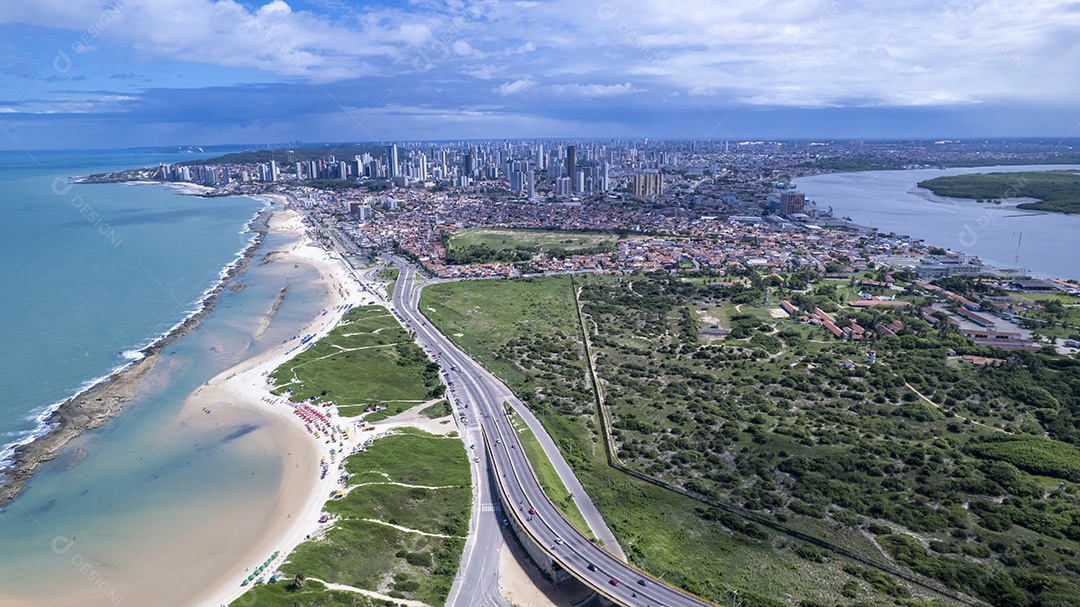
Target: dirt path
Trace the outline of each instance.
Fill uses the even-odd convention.
[[[953,412],[953,416],[959,419],[988,429],[1007,434],[1013,434],[1001,428],[988,425],[984,423],[967,418]],[[905,386],[914,392],[922,401],[942,411],[944,411],[941,406],[934,402],[914,388],[910,383],[905,382]]]
[[[394,604],[401,604],[410,607],[432,607],[425,603],[418,601],[392,597],[368,590],[341,584],[331,583],[321,579],[313,577],[308,577],[307,579],[319,582],[325,585],[328,589],[332,590],[352,592],[358,594],[385,601],[388,601]]]

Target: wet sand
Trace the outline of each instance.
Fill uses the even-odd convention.
[[[166,544],[137,555],[122,549],[116,558],[127,564],[108,571],[107,582],[88,583],[75,575],[73,583],[33,593],[34,599],[0,597],[0,605],[104,606],[117,604],[166,605],[217,605],[230,602],[243,589],[240,584],[249,570],[264,562],[275,551],[288,552],[314,530],[322,505],[336,485],[337,473],[320,480],[320,458],[328,456],[331,445],[314,440],[286,404],[270,405],[265,375],[301,350],[289,351],[292,341],[245,361],[211,379],[189,396],[174,420],[177,432],[196,434],[242,428],[245,451],[280,463],[282,476],[273,498],[257,503],[241,494],[226,503],[214,503],[205,514],[191,514],[191,505],[177,505],[175,529]],[[190,332],[209,311],[209,306],[156,346],[141,360],[101,385],[66,404],[57,414],[73,418],[62,432],[54,432],[56,443],[42,443],[35,463],[51,458],[59,446],[85,429],[104,423],[138,395],[142,384],[157,362],[157,352],[180,336]],[[341,260],[309,242],[299,214],[293,211],[276,211],[262,229],[297,237],[287,248],[273,252],[275,263],[309,265],[316,268],[329,294],[326,313],[317,316],[300,332],[324,335],[338,323],[342,313],[334,308],[348,301],[359,305],[366,302],[359,287],[341,284],[348,274]],[[286,294],[283,290],[259,324],[269,325]],[[87,562],[76,542],[62,555]],[[251,249],[241,267],[255,254]]]
[[[331,462],[330,448],[347,453],[355,446],[404,422],[449,432],[454,425],[439,425],[423,418],[380,423],[375,431],[363,432],[349,420],[338,419],[333,406],[325,411],[333,423],[350,429],[350,439],[331,443],[325,434],[317,438],[310,433],[285,399],[270,394],[266,375],[302,350],[293,339],[283,344],[258,354],[217,375],[189,395],[171,423],[177,433],[210,434],[236,429],[238,444],[249,454],[280,468],[280,480],[270,499],[254,500],[238,492],[235,498],[217,499],[202,512],[188,504],[177,504],[174,516],[167,517],[177,526],[159,535],[169,538],[161,546],[121,548],[112,560],[120,563],[99,580],[70,574],[62,586],[31,592],[33,599],[0,597],[0,606],[105,606],[119,604],[216,606],[234,601],[252,585],[241,586],[242,580],[277,551],[280,555],[273,564],[278,566],[295,547],[320,528],[318,516],[337,483],[345,457],[339,456],[324,479],[320,475],[322,457]],[[359,286],[343,260],[311,242],[299,213],[288,210],[273,213],[268,230],[297,237],[291,245],[265,254],[271,263],[310,265],[321,275],[317,282],[329,293],[325,310],[296,333],[323,336],[339,323],[346,304],[365,305],[375,298]],[[138,394],[139,380],[148,374],[155,361],[151,355],[109,384],[126,386],[128,400]],[[89,550],[93,544],[72,543],[60,558],[85,559],[79,550]],[[258,324],[269,324],[287,293],[283,291]],[[197,504],[201,496],[192,495],[190,501]]]

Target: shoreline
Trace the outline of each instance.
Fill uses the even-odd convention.
[[[1027,276],[1054,281],[1080,279],[1071,268],[1065,271],[1058,267],[1029,268],[1022,263],[1020,269],[1007,262],[1015,253],[1015,242],[1010,243],[1009,248],[993,252],[974,250],[974,237],[1001,218],[1021,217],[1054,220],[1058,216],[1070,219],[1080,217],[1080,214],[1019,208],[1019,204],[1038,200],[1033,198],[1017,197],[1003,199],[1001,204],[981,202],[976,199],[941,196],[917,185],[922,180],[951,175],[950,170],[957,175],[1038,171],[1077,170],[1080,165],[987,165],[975,167],[952,167],[940,169],[918,168],[893,170],[843,171],[796,177],[791,181],[822,209],[838,204],[845,208],[833,208],[832,217],[841,219],[846,216],[853,224],[876,230],[879,234],[905,233],[929,246],[934,246],[980,258],[987,273],[1005,275],[1018,273]],[[956,221],[956,235],[943,235],[921,225],[914,227],[910,220],[892,218],[864,203],[856,203],[849,191],[857,187],[861,196],[885,196],[892,204],[901,202],[900,195],[906,195],[924,204],[977,210],[977,215],[960,216]],[[921,173],[904,184],[884,185],[858,178],[867,174],[904,175],[908,173]],[[973,239],[970,246],[958,240],[961,236]]]
[[[205,572],[206,580],[198,594],[182,598],[185,604],[215,605],[231,603],[253,586],[240,584],[249,572],[244,566],[256,566],[276,551],[281,556],[274,561],[274,569],[287,558],[300,543],[319,534],[324,525],[318,522],[319,515],[333,490],[340,488],[337,479],[343,468],[346,453],[375,435],[360,430],[353,419],[339,417],[334,406],[325,412],[332,423],[351,430],[349,439],[340,438],[336,443],[314,437],[294,413],[295,404],[270,392],[268,374],[300,353],[296,337],[276,347],[257,354],[220,373],[188,396],[178,418],[183,424],[217,424],[217,415],[239,416],[250,413],[266,418],[272,426],[276,451],[288,451],[292,467],[285,465],[276,499],[267,518],[275,522],[261,528],[258,539],[223,556],[219,567]],[[288,208],[272,219],[271,230],[294,231],[301,237],[290,249],[281,252],[272,262],[305,263],[317,270],[328,294],[325,313],[318,314],[297,331],[298,335],[316,334],[319,340],[339,325],[347,304],[358,306],[374,303],[374,297],[363,291],[346,270],[343,260],[324,250],[308,236],[300,213]],[[284,292],[280,294],[259,325],[274,315]],[[330,472],[321,479],[318,470],[320,460],[330,463]],[[380,424],[380,435],[394,424]],[[339,450],[337,455],[331,454],[331,449]]]
[[[273,212],[268,203],[245,226],[245,230],[254,233],[251,242],[237,254],[236,258],[222,269],[217,283],[205,292],[196,303],[197,308],[173,327],[136,352],[142,357],[114,370],[91,385],[49,408],[39,416],[40,427],[49,428],[36,437],[31,436],[26,443],[13,445],[9,466],[0,470],[0,509],[4,507],[21,493],[39,465],[56,458],[59,450],[70,441],[87,431],[101,426],[121,413],[125,406],[137,397],[143,380],[154,369],[161,351],[177,339],[193,331],[214,308],[220,295],[234,279],[245,270],[262,246],[269,228],[269,219]]]
[[[335,443],[326,435],[317,439],[294,412],[294,404],[270,392],[267,374],[300,352],[298,336],[316,333],[321,337],[338,326],[348,307],[375,303],[375,299],[347,270],[346,261],[312,241],[301,214],[291,208],[272,210],[265,224],[266,234],[295,236],[291,243],[274,249],[273,263],[308,265],[319,274],[313,281],[325,289],[325,298],[296,331],[297,336],[254,353],[212,377],[184,396],[168,425],[186,433],[220,432],[222,427],[243,430],[244,450],[280,460],[280,477],[269,499],[243,503],[242,511],[223,506],[221,519],[214,518],[168,540],[169,550],[151,550],[129,564],[111,571],[108,582],[111,595],[80,584],[29,597],[0,596],[0,605],[71,607],[82,605],[104,607],[112,603],[109,596],[120,596],[140,604],[203,605],[229,604],[253,585],[240,585],[250,571],[277,552],[273,567],[277,567],[300,543],[323,532],[326,526],[317,520],[332,490],[341,488],[337,478],[344,469],[345,455],[369,440],[401,424],[380,423],[378,432],[362,431],[353,418],[341,418],[334,407],[323,410],[330,423],[349,430],[348,440],[340,432]],[[281,289],[255,325],[270,324],[291,290]],[[126,372],[127,384],[138,391],[140,378]],[[148,373],[157,354],[136,363]],[[329,473],[320,478],[320,465],[329,463]],[[425,418],[416,422],[436,425]],[[218,291],[229,287],[223,282]]]

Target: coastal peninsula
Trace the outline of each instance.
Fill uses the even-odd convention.
[[[919,182],[917,186],[932,191],[935,195],[954,198],[962,198],[995,203],[1014,198],[1036,198],[1036,202],[1023,202],[1017,205],[1019,209],[1073,214],[1080,213],[1080,172],[1061,170],[1057,171],[1027,171],[1004,173],[985,173],[939,177]]]

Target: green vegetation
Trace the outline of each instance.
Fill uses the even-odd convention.
[[[996,606],[1014,606],[1072,605],[1060,596],[1080,597],[1075,541],[1080,538],[1080,499],[1074,485],[1057,492],[1057,480],[1029,474],[1070,474],[1080,436],[1080,361],[1047,353],[1001,352],[975,346],[944,323],[933,327],[909,309],[853,309],[842,305],[850,295],[846,282],[814,282],[809,294],[791,291],[750,273],[746,285],[732,286],[659,274],[618,279],[584,276],[441,284],[424,290],[421,308],[464,349],[497,373],[542,420],[633,561],[649,572],[713,600],[724,601],[734,587],[751,601],[824,602],[830,606],[952,599],[906,580],[904,575],[984,597]],[[760,304],[768,287],[771,300],[832,309],[841,327],[853,321],[868,329],[872,343],[839,342],[821,328],[773,317]],[[578,288],[583,321],[608,420],[599,419],[572,294]],[[723,340],[697,334],[695,313],[705,305],[734,331]],[[877,535],[923,537],[934,565],[928,566]],[[1010,360],[999,368],[948,364],[946,349]],[[994,596],[950,581],[970,567],[979,571],[978,580],[994,580]],[[878,338],[873,326],[902,321],[898,338]],[[610,461],[656,483],[646,482],[610,466]],[[814,548],[795,538],[807,536],[821,540]],[[867,363],[869,349],[877,350],[876,363]],[[829,546],[865,561],[845,559]]]
[[[397,607],[397,602],[375,599],[354,592],[334,590],[328,590],[325,585],[317,581],[308,581],[300,588],[295,587],[289,582],[283,580],[271,585],[261,586],[252,589],[231,604],[232,607]]]
[[[444,233],[447,264],[465,264],[498,262],[507,263],[530,261],[537,254],[548,258],[563,259],[573,254],[589,254],[614,252],[619,238],[611,234],[582,232],[475,228],[449,235]]]
[[[385,267],[377,271],[376,276],[381,279],[391,281],[396,281],[400,273],[399,269],[395,267]]]
[[[364,185],[358,183],[354,180],[328,179],[310,179],[297,182],[295,185],[305,187],[334,191],[340,191],[364,187]]]
[[[1074,482],[1080,482],[1080,450],[1074,446],[1036,436],[1020,436],[1016,437],[1002,436],[992,438],[986,442],[969,444],[968,450],[973,454],[985,458],[1004,461],[1033,474],[1062,478]]]
[[[426,417],[433,419],[437,419],[451,415],[453,411],[452,407],[448,401],[444,399],[439,401],[436,403],[421,410],[420,413]]]
[[[312,147],[302,147],[289,150],[261,150],[229,153],[215,158],[186,161],[179,164],[188,165],[211,164],[245,164],[268,163],[275,159],[283,170],[290,170],[294,162],[323,159],[332,154],[339,158],[352,158],[366,153],[376,157],[385,157],[387,148],[377,145],[340,145],[332,148],[328,146]]]
[[[399,269],[395,267],[385,267],[376,272],[376,276],[381,279],[389,281],[386,287],[387,295],[388,299],[392,299],[395,286],[400,273]]]
[[[929,189],[937,195],[978,200],[995,201],[1006,198],[1023,197],[1038,198],[1039,202],[1019,204],[1017,208],[1067,213],[1080,213],[1080,173],[1073,171],[1032,171],[1027,172],[975,174],[941,177],[919,182],[917,186]]]
[[[284,395],[297,402],[310,399],[332,401],[340,405],[396,405],[400,411],[418,402],[441,396],[444,389],[438,378],[438,364],[428,361],[422,350],[414,344],[410,336],[383,306],[365,306],[352,309],[330,334],[277,369],[270,376],[275,394]]]
[[[302,543],[281,568],[287,579],[302,573],[309,579],[300,590],[285,582],[255,588],[233,605],[338,605],[353,605],[392,605],[353,593],[322,590],[314,579],[379,592],[391,597],[418,600],[434,606],[444,603],[455,575],[467,533],[471,508],[471,479],[465,450],[459,440],[435,436],[418,431],[405,431],[375,441],[367,452],[349,456],[345,465],[351,476],[346,497],[326,503],[334,522],[323,538]],[[420,532],[402,531],[390,524]],[[395,483],[420,486],[407,487]]]

